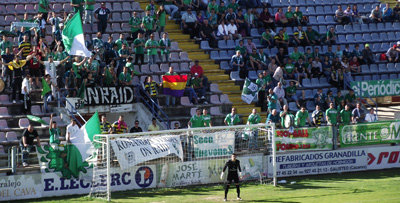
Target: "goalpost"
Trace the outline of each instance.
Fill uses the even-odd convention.
[[[257,180],[267,177],[267,164],[273,164],[273,184],[276,185],[276,146],[274,137],[275,133],[275,126],[267,124],[226,126],[184,129],[122,134],[107,134],[95,135],[94,139],[97,151],[97,159],[93,165],[93,178],[90,193],[90,197],[103,198],[110,201],[112,192],[136,189],[153,188],[176,187],[222,183],[220,175],[225,164],[232,153],[236,153],[238,158],[241,162],[242,174],[240,178],[244,181]],[[272,155],[272,160],[267,159],[267,155]]]

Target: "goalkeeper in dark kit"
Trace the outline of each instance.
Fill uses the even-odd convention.
[[[231,159],[227,161],[224,167],[220,178],[223,179],[225,170],[228,168],[227,183],[225,189],[225,194],[224,201],[227,201],[227,196],[230,185],[232,182],[232,181],[236,184],[237,194],[237,198],[238,200],[242,200],[240,196],[239,176],[239,173],[241,173],[240,161],[236,159],[236,154],[232,154],[231,157]]]

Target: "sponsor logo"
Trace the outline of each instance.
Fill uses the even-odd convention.
[[[142,188],[146,188],[150,186],[154,180],[154,174],[151,168],[146,166],[143,166],[138,169],[135,174],[135,180],[137,185]]]

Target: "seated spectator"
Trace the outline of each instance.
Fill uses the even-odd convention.
[[[163,0],[163,4],[166,11],[169,15],[169,20],[171,20],[175,18],[176,11],[177,13],[179,9],[178,8],[178,4],[176,0]]]
[[[316,109],[313,111],[312,116],[313,121],[312,122],[316,127],[321,126],[321,124],[323,120],[323,111],[322,111],[320,106],[318,105],[316,105]]]
[[[237,15],[234,11],[233,8],[228,8],[228,12],[226,14],[225,19],[227,23],[228,21],[228,23],[232,21],[230,20],[236,21]]]
[[[278,25],[283,26],[284,26],[284,27],[288,25],[288,20],[284,13],[282,8],[278,8],[278,10],[276,14],[275,15],[275,21]]]
[[[310,40],[309,40],[307,35],[305,31],[304,32],[302,26],[298,26],[296,31],[294,33],[294,41],[295,39],[294,43],[298,46],[307,46],[311,45]]]
[[[329,57],[325,56],[323,61],[322,64],[322,70],[325,77],[328,78],[329,81],[332,73],[332,66],[329,60]]]
[[[264,30],[266,31],[262,33],[261,40],[261,44],[268,47],[268,48],[272,48],[274,45],[273,36],[270,32],[270,29],[268,28]]]
[[[124,120],[124,117],[121,115],[120,115],[117,121],[116,121],[112,124],[113,132],[114,133],[119,134],[128,133],[128,129],[127,125]]]
[[[347,45],[346,43],[345,48],[342,52],[344,57],[349,58],[353,57],[352,56],[352,53],[350,49],[350,45],[348,43]]]
[[[354,73],[360,73],[361,71],[360,65],[357,59],[358,58],[354,56],[350,62],[349,65],[350,71]]]
[[[194,39],[198,40],[200,39],[196,39],[199,35],[200,29],[203,24],[204,19],[205,19],[200,11],[196,11],[196,21],[194,26],[194,30],[193,30],[195,34],[195,38]]]
[[[399,61],[399,52],[395,49],[397,49],[397,45],[392,45],[394,46],[390,47],[386,53],[387,58],[388,62],[394,63]]]
[[[369,44],[365,44],[365,48],[366,49],[362,50],[362,55],[364,60],[368,65],[371,64],[375,63],[374,55],[371,49],[370,50],[370,46]]]
[[[247,34],[250,35],[251,28],[256,28],[263,27],[262,22],[259,21],[258,17],[259,17],[256,9],[254,8],[252,9],[248,9],[246,15],[245,13],[244,18],[247,28]]]
[[[354,93],[354,90],[350,89],[348,94],[345,97],[346,104],[350,106],[350,108],[354,108],[356,105],[356,97]]]
[[[304,106],[302,106],[300,110],[297,111],[295,118],[295,126],[298,127],[305,127],[306,125],[306,121],[308,121],[308,123],[311,127],[312,124],[309,117],[309,113],[308,112]]]
[[[319,59],[320,58],[316,57],[315,60],[312,61],[311,68],[311,78],[319,78],[322,74],[322,64]]]
[[[284,76],[283,78],[284,73],[283,68],[280,66],[278,66],[273,75],[273,79],[275,80],[275,83],[280,82],[278,81],[283,82],[284,80]]]
[[[326,35],[326,42],[328,45],[332,45],[336,44],[336,37],[335,28],[332,26],[328,31]]]
[[[225,20],[227,10],[227,6],[226,6],[224,1],[220,1],[220,6],[219,4],[217,12],[218,16],[218,22],[220,22],[224,20]]]
[[[274,109],[268,114],[266,122],[268,124],[279,124],[280,122],[280,118],[279,114],[278,114],[276,109]]]
[[[394,20],[400,21],[400,3],[397,3],[395,7],[393,9],[393,16]]]
[[[352,123],[355,124],[364,122],[365,119],[365,115],[362,109],[361,108],[361,104],[359,103],[357,103],[356,106],[357,107],[353,109],[352,114]]]
[[[337,45],[337,48],[335,53],[335,57],[339,57],[337,58],[342,59],[343,57],[343,51],[341,50],[341,46],[339,45]]]
[[[198,98],[196,93],[193,88],[193,84],[192,81],[194,80],[194,76],[190,73],[188,75],[188,79],[186,85],[184,93],[186,95],[188,95],[189,99],[189,101],[193,104],[197,104],[198,102],[197,98]]]
[[[224,40],[228,40],[229,38],[229,33],[227,25],[225,25],[225,21],[223,20],[222,20],[218,27],[218,29],[217,36],[223,39]]]
[[[359,45],[357,44],[356,43],[355,48],[351,54],[351,56],[353,56],[357,57],[357,59],[360,64],[364,64],[366,63],[364,59],[362,51],[359,49]]]
[[[315,105],[319,105],[321,108],[322,109],[326,109],[326,98],[324,93],[323,92],[322,88],[320,88],[316,91],[318,92],[314,95],[314,101]]]
[[[299,82],[301,83],[303,78],[308,78],[307,73],[307,69],[306,71],[307,67],[306,65],[303,61],[303,58],[299,58],[298,62],[294,64],[295,68],[295,79]]]
[[[294,60],[293,61],[293,62],[297,62],[300,58],[303,59],[304,59],[304,54],[298,51],[298,47],[296,46],[293,51],[290,55],[290,59]]]
[[[343,25],[348,24],[350,21],[348,16],[346,16],[341,6],[342,5],[338,5],[338,8],[335,12],[335,18],[336,22],[337,22]]]
[[[199,77],[200,78],[201,78],[203,82],[203,86],[206,88],[208,88],[208,78],[204,75],[204,71],[201,65],[199,65],[199,61],[197,60],[196,59],[194,65],[190,68],[190,72],[192,75],[193,76],[197,73]]]
[[[290,85],[286,88],[286,96],[289,101],[295,101],[297,106],[298,106],[299,109],[300,107],[300,105],[299,100],[296,93],[297,89],[297,88],[294,81],[290,81]]]
[[[194,92],[195,90],[197,97],[198,95],[198,101],[203,100],[204,102],[202,103],[207,104],[207,102],[205,100],[206,88],[203,84],[203,77],[201,77],[196,73],[195,72],[194,77],[191,82],[193,86]]]
[[[270,63],[268,65],[268,70],[270,74],[274,74],[278,66],[277,66],[276,62],[276,58],[271,58]]]
[[[235,109],[234,106],[231,110],[231,113],[227,114],[224,120],[224,124],[227,126],[229,126],[238,125],[240,122],[240,118],[238,114],[237,113],[236,107]]]
[[[372,10],[370,15],[369,17],[372,22],[382,22],[382,13],[380,9],[380,6],[378,5],[377,4],[373,10]]]
[[[393,19],[393,11],[391,7],[390,9],[390,4],[388,3],[386,3],[386,5],[382,10],[382,17],[384,21],[392,21]]]
[[[292,26],[296,24],[296,19],[294,15],[294,11],[293,13],[292,8],[291,6],[288,6],[288,9],[286,13],[285,14],[286,19],[287,19],[289,27],[290,26]]]
[[[330,103],[329,104],[329,108],[327,109],[325,115],[326,113],[326,117],[327,125],[329,125],[335,126],[339,123],[337,121],[338,115],[338,113],[336,108],[334,108],[334,103],[332,102]]]
[[[210,47],[216,48],[217,46],[217,37],[216,37],[212,27],[207,19],[204,19],[203,24],[200,29],[200,39],[201,37],[203,41],[204,40],[209,41]]]
[[[215,11],[218,10],[218,3],[217,5],[216,0],[213,0],[209,1],[209,2],[207,6],[207,13],[210,14],[212,9],[213,10]]]
[[[347,17],[347,18],[349,22],[349,23],[353,23],[354,21],[353,14],[353,10],[352,12],[351,8],[349,4],[347,7],[343,12],[345,17]]]
[[[236,25],[234,20],[233,19],[229,22],[231,23],[227,26],[229,37],[232,40],[241,39],[242,37],[240,33],[239,35],[238,29]]]
[[[279,108],[279,110],[281,106],[286,105],[287,105],[287,101],[285,97],[285,91],[281,82],[278,82],[277,86],[275,87],[273,91],[276,96],[278,102]]]
[[[160,127],[158,126],[156,118],[153,117],[152,119],[152,123],[148,126],[148,131],[160,131]]]
[[[307,37],[307,39],[310,41],[307,43],[311,43],[313,45],[319,45],[321,42],[321,37],[319,33],[310,26],[308,26],[306,31],[305,33]]]
[[[363,24],[363,19],[361,15],[358,10],[357,4],[353,4],[352,10],[352,14],[353,20],[354,22],[358,22],[359,24]]]
[[[286,53],[289,45],[289,39],[286,39],[285,35],[284,37],[284,31],[282,28],[277,35],[276,34],[274,38],[275,42],[274,40],[275,45],[279,48],[284,48],[285,52],[286,50]]]
[[[292,64],[292,60],[293,59],[289,58],[288,57],[287,62],[284,67],[284,73],[285,71],[284,78],[287,79],[295,79],[295,67],[293,63]]]
[[[378,121],[378,117],[374,112],[374,108],[370,108],[369,113],[366,114],[365,119],[366,122],[376,122]]]
[[[195,14],[193,13],[191,8],[189,6],[187,9],[187,12],[182,15],[182,18],[181,16],[183,30],[185,34],[189,34],[191,39],[195,36],[196,33],[194,32],[195,24],[195,23],[197,19]]]
[[[22,137],[20,141],[20,148],[22,152],[22,161],[23,167],[25,167],[29,166],[28,161],[29,157],[29,153],[35,151],[34,142],[35,137],[36,139],[36,145],[38,146],[42,145],[40,143],[40,139],[38,133],[34,128],[33,125],[29,124],[27,129],[25,129],[22,135]],[[68,128],[67,131],[68,133]]]
[[[260,14],[259,20],[263,23],[263,27],[266,29],[276,30],[275,29],[275,25],[274,18],[270,13],[268,9],[269,8],[264,7],[263,11]]]
[[[238,32],[241,36],[246,37],[246,36],[250,36],[250,30],[248,26],[248,25],[245,20],[245,16],[243,14],[243,10],[239,8],[236,20],[236,23],[238,28]],[[249,10],[251,10],[250,8]]]
[[[250,65],[253,70],[262,70],[262,65],[260,56],[257,52],[257,49],[253,49],[251,55],[250,53],[249,59]]]
[[[216,12],[216,10],[212,9],[211,8],[211,12],[207,14],[207,19],[209,24],[213,29],[217,29],[218,27],[218,16]]]
[[[239,76],[244,79],[245,78],[247,77],[247,72],[243,58],[241,55],[241,52],[238,50],[235,55],[232,56],[230,63],[233,71],[239,71]]]
[[[246,48],[247,53],[252,53],[253,50],[258,48],[256,48],[256,46],[252,41],[252,39],[247,39],[247,43],[244,45]]]
[[[308,20],[307,16],[303,16],[302,10],[301,12],[300,9],[298,6],[296,6],[294,14],[295,20],[298,26],[299,25],[305,25],[303,26],[307,25],[308,21]]]
[[[134,133],[143,132],[142,128],[139,126],[139,121],[137,120],[135,120],[134,126],[130,129],[130,133]]]

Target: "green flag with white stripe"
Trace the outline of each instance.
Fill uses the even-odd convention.
[[[62,32],[62,40],[65,47],[65,49],[68,53],[70,55],[76,55],[80,56],[89,57],[91,56],[91,52],[86,48],[85,43],[84,35],[82,25],[80,14],[78,11],[68,22],[67,22]]]

